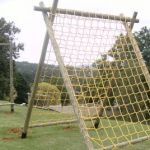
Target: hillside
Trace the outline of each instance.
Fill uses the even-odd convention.
[[[34,77],[36,72],[37,64],[33,63],[29,63],[29,62],[24,61],[22,62],[16,62],[16,69],[17,69],[20,74],[21,72],[21,74],[27,82],[29,84],[33,82],[34,81]]]

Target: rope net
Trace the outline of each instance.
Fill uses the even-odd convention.
[[[144,137],[149,137],[150,132],[150,128],[149,124],[150,120],[150,115],[149,110],[150,106],[150,102],[149,98],[150,94],[149,84],[146,76],[143,70],[145,66],[140,64],[143,60],[136,48],[136,44],[134,41],[134,37],[129,34],[124,25],[129,23],[120,21],[72,15],[56,13],[55,16],[55,20],[53,24],[53,29],[55,37],[60,49],[60,53],[62,58],[74,91],[73,94],[75,96],[79,111],[79,117],[84,120],[85,129],[88,133],[88,137],[96,149],[114,147],[120,145],[129,144],[136,139],[140,140]],[[52,108],[59,106],[62,110],[68,107],[71,107],[69,96],[64,83],[59,67],[59,65],[56,59],[54,50],[50,42],[47,52],[37,92],[35,98],[35,107]],[[65,117],[61,119],[67,120]],[[71,118],[72,114],[68,117]]]

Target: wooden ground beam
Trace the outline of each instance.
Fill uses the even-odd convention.
[[[112,15],[105,14],[95,13],[85,12],[73,10],[62,9],[58,9],[57,8],[56,13],[65,14],[78,16],[95,18],[107,19],[112,20],[123,21],[128,22],[132,22],[133,20],[132,18],[128,17],[121,16],[119,15],[120,16]],[[42,7],[36,6],[35,5],[34,10],[39,11],[47,12],[51,12],[51,8],[47,7],[42,8],[44,7]],[[139,23],[139,19],[135,19],[134,21],[135,23]]]
[[[115,146],[113,145],[105,147],[103,149],[104,150],[111,150],[117,147],[120,147],[121,148],[129,144],[135,144],[140,142],[145,141],[150,139],[150,136],[144,136],[146,137],[141,137],[137,139],[133,139],[133,140],[120,143],[116,144]],[[94,149],[97,150],[102,150],[102,149]]]
[[[37,106],[33,106],[33,108],[45,110],[54,111],[60,113],[60,111],[58,111],[49,107],[44,108],[44,107]]]
[[[76,119],[70,119],[72,120],[60,121],[50,122],[38,124],[34,124],[29,126],[29,128],[42,127],[49,126],[58,125],[69,124],[73,123],[77,123],[79,121]],[[87,118],[89,119],[84,119],[84,121],[89,121],[92,119]],[[97,119],[95,118],[97,117],[93,118],[93,120]]]
[[[2,103],[4,104],[0,104],[0,106],[5,106],[10,105],[14,105],[14,103]]]
[[[71,119],[73,120],[61,121],[51,122],[38,124],[34,124],[29,126],[29,128],[42,127],[49,126],[58,125],[62,124],[60,125],[65,124],[76,123],[77,121],[77,119]]]

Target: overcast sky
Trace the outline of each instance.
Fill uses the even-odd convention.
[[[23,42],[25,46],[25,50],[21,53],[20,58],[17,60],[21,61],[38,62],[40,56],[42,44],[45,32],[45,27],[43,19],[41,13],[33,10],[33,6],[38,5],[40,1],[41,0],[0,0],[0,17],[4,17],[7,21],[14,21],[16,26],[21,29],[21,32],[18,37],[18,41]],[[140,22],[134,26],[134,31],[138,31],[141,27],[146,26],[150,27],[150,18],[149,16],[150,12],[148,2],[147,0],[59,0],[58,7],[60,8],[73,9],[103,13],[109,13],[113,14],[118,15],[122,13],[126,16],[131,16],[131,18],[134,11],[138,11],[138,17],[140,20]],[[52,0],[43,0],[43,1],[47,7],[52,5]]]

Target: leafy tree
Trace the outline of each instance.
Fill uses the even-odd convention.
[[[147,28],[146,26],[142,28],[141,29],[141,30],[137,32],[134,33],[135,36],[138,43],[140,49],[143,55],[143,57],[150,71],[150,28]]]
[[[23,50],[23,45],[22,43],[18,43],[18,44],[14,41],[16,41],[16,33],[17,35],[20,31],[14,24],[13,22],[5,22],[7,21],[3,18],[0,18],[0,43],[12,43],[13,54],[13,58],[15,59],[19,57],[19,51],[22,50]],[[2,99],[6,97],[4,96],[8,96],[9,92],[9,65],[10,55],[9,46],[7,46],[1,45],[0,48],[0,99]]]
[[[17,92],[17,98],[15,99],[15,103],[27,103],[28,101],[28,97],[27,93],[29,93],[30,89],[30,88],[28,84],[21,74],[17,72],[15,75],[15,88]]]
[[[19,57],[19,51],[24,49],[24,47],[23,43],[18,43],[14,42],[16,41],[16,34],[19,34],[20,33],[20,29],[15,26],[14,23],[15,22],[5,22],[7,21],[3,18],[1,18],[0,21],[0,43],[7,43],[12,42],[13,46],[13,56],[15,59]],[[7,55],[5,56],[9,57],[9,49],[7,49],[6,53]]]

